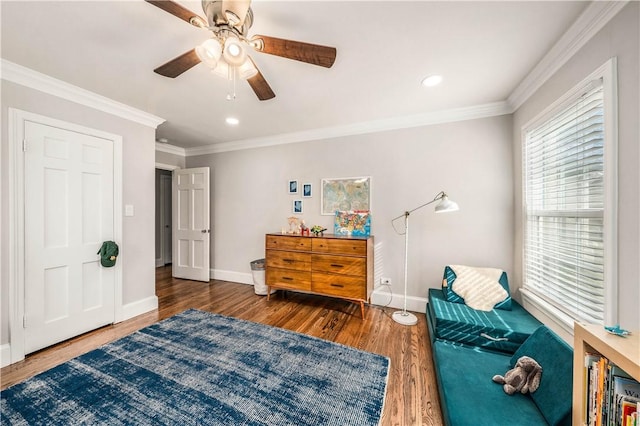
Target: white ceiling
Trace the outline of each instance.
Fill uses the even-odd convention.
[[[276,94],[276,99],[260,102],[245,81],[238,82],[236,100],[225,101],[229,82],[214,75],[201,63],[175,79],[158,76],[153,69],[204,41],[208,34],[144,1],[1,1],[2,58],[166,119],[157,131],[157,138],[167,138],[172,145],[185,148],[234,143],[263,137],[277,138],[300,132],[354,125],[505,101],[590,3],[583,1],[486,2],[414,1],[253,1],[254,25],[249,32],[337,47],[337,58],[333,67],[328,69],[260,53],[251,56]],[[431,73],[443,74],[445,82],[434,88],[422,88],[420,80]],[[203,16],[199,0],[178,2]],[[237,116],[241,123],[233,128],[224,123],[227,116]]]

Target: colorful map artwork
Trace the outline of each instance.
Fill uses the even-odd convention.
[[[335,211],[334,232],[335,235],[366,236],[370,236],[371,218],[370,212],[366,211]]]
[[[323,179],[322,184],[322,214],[332,214],[337,211],[367,211],[371,210],[370,201],[370,177],[365,178],[349,179]]]

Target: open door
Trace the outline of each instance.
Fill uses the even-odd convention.
[[[175,170],[173,174],[172,189],[172,207],[173,239],[172,274],[174,277],[208,282],[210,278],[210,171],[208,167],[184,169]]]

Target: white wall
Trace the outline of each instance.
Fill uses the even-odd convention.
[[[182,155],[178,155],[157,150],[155,152],[155,159],[156,163],[164,165],[173,166],[180,168],[185,168],[185,157]]]
[[[135,209],[135,217],[123,217],[123,239],[121,245],[123,276],[123,301],[126,315],[141,309],[147,309],[156,301],[155,294],[154,217],[154,197],[155,129],[120,118],[16,84],[2,80],[1,114],[3,123],[7,123],[8,108],[11,107],[123,136],[123,205],[132,204]],[[1,299],[0,308],[0,344],[9,343],[8,321],[9,255],[9,231],[8,200],[3,196],[0,229],[0,238],[2,249],[0,260],[1,281],[0,290]],[[3,124],[0,161],[2,187],[1,194],[8,194],[8,143],[7,126]]]
[[[211,263],[214,275],[231,271],[249,276],[251,260],[264,257],[264,234],[270,232],[278,232],[287,225],[286,217],[291,216],[291,203],[296,197],[287,193],[287,180],[292,179],[313,184],[313,198],[304,198],[304,214],[300,215],[309,227],[317,224],[333,230],[332,216],[320,216],[320,178],[372,176],[372,227],[377,253],[376,275],[392,278],[394,293],[402,293],[404,238],[393,231],[391,219],[430,200],[443,189],[460,205],[460,212],[436,215],[431,206],[412,214],[409,265],[409,295],[419,298],[414,308],[422,311],[428,288],[440,286],[444,266],[451,263],[498,267],[511,272],[513,261],[513,188],[511,128],[511,115],[489,118],[340,138],[207,155],[187,157],[187,167],[210,166],[212,179],[212,244]]]
[[[513,136],[514,144],[516,245],[514,271],[515,282],[519,284],[522,274],[521,250],[522,244],[522,231],[519,225],[522,212],[521,183],[521,127],[610,58],[617,57],[618,73],[619,116],[618,165],[618,281],[619,287],[618,308],[620,324],[626,329],[640,330],[640,172],[640,134],[639,130],[640,66],[640,2],[631,2],[615,17],[526,102],[514,113]]]

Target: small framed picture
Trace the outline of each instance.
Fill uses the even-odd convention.
[[[297,194],[298,192],[298,181],[296,180],[289,180],[288,185],[288,193],[291,194]]]
[[[292,209],[294,214],[302,214],[303,212],[303,201],[301,200],[294,200],[292,204]]]
[[[312,184],[310,183],[305,183],[303,184],[302,197],[312,197]]]

